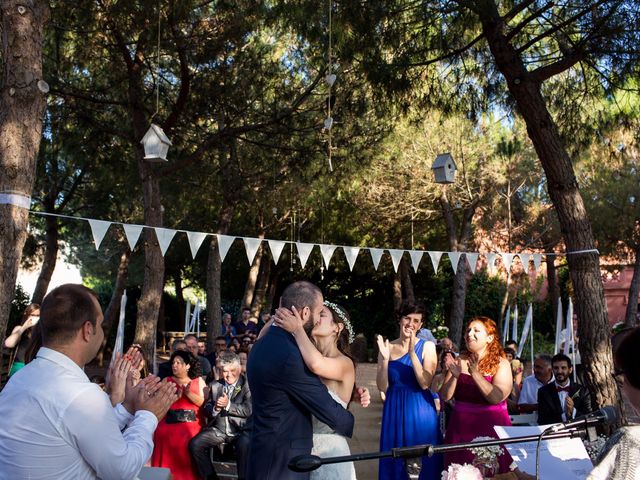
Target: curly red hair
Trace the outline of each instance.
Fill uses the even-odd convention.
[[[472,323],[477,322],[482,323],[486,330],[488,336],[493,336],[493,340],[487,344],[487,349],[483,357],[479,359],[478,369],[484,374],[492,375],[496,375],[501,358],[506,358],[502,344],[501,344],[497,328],[495,321],[488,317],[482,316],[477,316],[470,319],[467,325],[467,330]]]

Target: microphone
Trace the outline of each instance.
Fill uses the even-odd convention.
[[[597,411],[578,417],[573,420],[553,426],[551,431],[556,432],[568,429],[579,428],[587,428],[590,426],[603,423],[606,424],[611,424],[617,422],[619,419],[619,412],[617,408],[613,406],[605,406]]]
[[[300,455],[291,459],[288,465],[289,469],[295,472],[308,472],[314,470],[318,468],[322,465],[322,460],[320,457],[313,455]]]

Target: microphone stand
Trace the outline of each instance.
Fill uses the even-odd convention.
[[[427,444],[394,448],[388,451],[356,454],[345,456],[329,457],[323,458],[313,455],[300,455],[291,459],[289,463],[289,469],[298,472],[306,472],[314,470],[324,464],[328,464],[385,458],[407,458],[427,456],[459,450],[479,447],[501,445],[539,441],[541,435],[529,435],[525,436],[503,439],[499,439],[444,445],[435,445]],[[545,439],[572,438],[583,435],[579,430],[574,429],[556,432],[544,433]]]

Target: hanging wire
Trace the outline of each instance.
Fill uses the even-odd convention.
[[[331,109],[332,91],[332,82],[328,81],[327,116],[327,120],[324,122],[329,122],[328,129],[328,160],[330,172],[333,172],[332,159],[332,131],[331,133],[332,125]],[[328,72],[327,79],[331,78],[332,70],[332,0],[328,0]],[[327,126],[325,123],[325,129]]]
[[[156,107],[155,111],[151,117],[152,120],[158,113],[159,111],[159,94],[160,72],[160,52],[161,30],[161,4],[160,0],[159,0],[158,5],[158,15],[157,38],[157,52],[156,75]]]

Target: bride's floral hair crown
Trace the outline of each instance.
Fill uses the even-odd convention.
[[[348,332],[348,343],[351,344],[354,340],[355,337],[354,332],[352,325],[343,309],[336,304],[328,301],[324,301],[324,305],[332,310],[342,321],[346,328]]]

